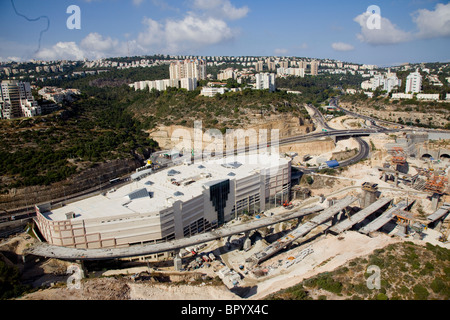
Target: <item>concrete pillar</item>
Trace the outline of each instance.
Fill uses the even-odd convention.
[[[441,231],[442,225],[443,223],[441,218],[440,221],[439,219],[436,223],[435,221],[435,225],[434,229],[440,231]]]
[[[408,233],[408,224],[405,223],[404,225],[400,225],[400,229],[406,236]]]
[[[182,259],[179,254],[180,251],[178,249],[176,252],[175,250],[174,261],[174,267],[175,271],[181,271],[182,267]]]
[[[395,174],[394,179],[395,186],[398,186],[399,184],[398,178],[398,174]]]
[[[347,210],[345,209],[343,210],[337,215],[338,221],[340,221],[344,220],[347,214]]]
[[[332,198],[328,198],[327,201],[327,206],[328,208],[332,206],[333,206],[334,200]]]
[[[243,245],[242,249],[245,251],[249,250],[251,247],[250,231],[246,231],[245,234],[245,239],[244,237]]]
[[[325,199],[324,195],[320,195],[319,198],[319,202],[322,203],[326,200]]]
[[[438,194],[434,194],[432,197],[432,201],[431,206],[432,210],[435,211],[438,209],[440,197]]]
[[[251,240],[250,238],[246,238],[243,245],[243,250],[247,251],[248,250],[251,248]]]
[[[362,208],[365,208],[373,203],[377,200],[377,193],[375,190],[374,192],[366,190],[363,190],[362,193]]]

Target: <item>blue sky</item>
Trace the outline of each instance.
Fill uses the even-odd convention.
[[[246,0],[25,0],[0,0],[0,60],[59,59],[93,59],[102,57],[153,54],[225,55],[238,56],[243,55],[268,56],[272,55],[338,59],[344,61],[384,66],[418,62],[450,61],[450,5],[449,1],[415,0],[368,1],[332,0],[301,1],[287,0]],[[78,5],[81,11],[81,29],[68,29],[66,23],[70,15],[65,12],[70,5]],[[380,29],[370,30],[367,23],[370,14],[365,12],[370,5],[376,5],[381,9]],[[37,21],[29,21],[14,12],[13,3],[18,13]],[[47,28],[47,20],[51,23],[39,42],[40,32]]]

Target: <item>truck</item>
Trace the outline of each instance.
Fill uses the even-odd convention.
[[[326,166],[327,164],[328,168],[335,168],[339,167],[339,162],[336,160],[332,160],[330,161],[326,161]]]

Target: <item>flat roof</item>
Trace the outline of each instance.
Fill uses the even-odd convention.
[[[171,207],[173,202],[180,200],[184,202],[201,195],[204,189],[218,181],[238,179],[259,173],[261,169],[276,168],[289,162],[291,158],[282,158],[277,155],[257,154],[255,155],[237,156],[228,158],[214,159],[189,165],[183,164],[153,173],[138,181],[133,181],[128,184],[117,189],[113,189],[99,195],[68,204],[63,207],[52,210],[43,214],[46,218],[56,221],[67,220],[66,213],[74,213],[76,217],[71,220],[81,220],[95,218],[113,218],[120,215],[157,213],[166,208]]]

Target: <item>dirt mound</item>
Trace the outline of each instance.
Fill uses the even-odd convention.
[[[199,285],[195,286],[189,285],[176,285],[158,284],[142,284],[130,284],[130,299],[135,300],[231,300],[240,299],[239,297],[231,292],[224,286],[213,286]]]
[[[38,291],[24,296],[19,300],[234,300],[240,298],[223,286],[197,285],[165,284],[150,282],[134,283],[127,279],[107,278],[99,278],[95,279],[82,280],[80,289],[70,289],[63,284],[58,284],[53,288]]]

